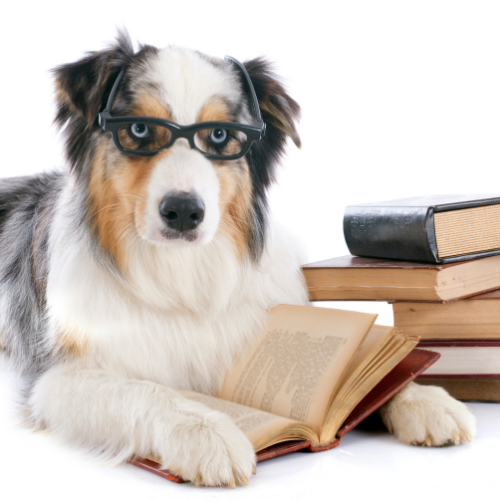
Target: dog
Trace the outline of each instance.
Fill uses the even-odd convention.
[[[55,69],[57,115],[55,119],[66,141],[67,168],[61,171],[0,181],[0,328],[2,345],[23,382],[23,407],[33,429],[45,428],[66,441],[118,463],[134,455],[160,457],[163,467],[187,480],[206,485],[245,485],[255,469],[255,453],[249,441],[228,417],[182,397],[178,389],[215,394],[229,368],[263,326],[268,309],[279,303],[301,305],[310,303],[300,267],[302,257],[293,240],[269,219],[266,196],[289,138],[300,148],[297,124],[301,112],[265,59],[258,58],[241,65],[233,59],[222,60],[173,46],[161,50],[144,44],[135,52],[128,36],[122,32],[112,46]],[[411,384],[382,408],[384,424],[404,442],[433,446],[468,441],[475,435],[475,420],[466,407],[439,388]],[[203,128],[205,122],[220,122]],[[134,121],[136,116],[152,118]]]

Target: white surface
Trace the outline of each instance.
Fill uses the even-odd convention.
[[[0,177],[33,173],[62,165],[61,146],[51,125],[54,111],[50,68],[80,58],[86,50],[99,50],[114,37],[116,26],[127,26],[134,40],[162,46],[175,43],[219,56],[229,54],[241,60],[263,55],[274,61],[291,94],[302,105],[303,117],[299,130],[304,144],[301,151],[291,146],[270,201],[275,217],[299,236],[307,247],[310,262],[347,253],[342,232],[343,209],[349,204],[441,193],[479,193],[499,190],[500,140],[500,3],[493,1],[318,1],[311,2],[255,0],[250,3],[227,1],[121,0],[47,1],[4,2],[0,17],[2,118],[0,122]],[[498,461],[500,405],[471,405],[479,420],[479,434],[473,444],[443,449],[417,449],[400,445],[388,434],[367,435],[354,430],[337,449],[316,455],[296,454],[262,464],[249,487],[235,491],[202,489],[171,483],[128,465],[112,469],[94,468],[74,452],[55,444],[50,436],[32,433],[15,426],[7,398],[8,375],[0,372],[0,498],[104,498],[216,498],[223,495],[269,498],[423,498],[467,498],[489,493],[489,498],[498,498]],[[391,308],[386,303],[337,303],[338,307],[380,313],[380,323],[392,324]]]
[[[113,468],[98,466],[81,454],[59,444],[48,433],[33,433],[18,426],[12,415],[14,407],[9,397],[12,381],[6,369],[0,367],[0,441],[2,451],[0,455],[0,499],[50,498],[55,499],[125,499],[242,498],[278,499],[369,498],[428,498],[481,498],[498,498],[499,483],[497,450],[500,446],[500,405],[474,403],[469,406],[478,419],[478,435],[473,443],[442,448],[419,448],[401,444],[387,432],[369,432],[354,430],[345,437],[337,448],[317,454],[299,452],[257,464],[257,475],[251,479],[249,486],[235,489],[194,487],[191,483],[175,484],[129,464],[121,465]]]

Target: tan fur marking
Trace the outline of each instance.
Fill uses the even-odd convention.
[[[283,134],[291,137],[295,145],[299,148],[301,147],[301,141],[294,124],[287,119],[286,115],[269,100],[265,99],[258,102],[262,111],[267,112],[267,121],[280,130]]]
[[[160,118],[168,120],[171,120],[171,116],[167,109],[160,104],[152,95],[148,94],[144,94],[136,99],[137,103],[133,109],[130,115],[137,116],[146,116]]]
[[[162,158],[164,153],[151,157],[140,156],[134,157],[121,156],[121,161],[114,165],[106,165],[105,144],[98,150],[92,170],[89,185],[91,201],[92,229],[96,232],[102,247],[122,270],[126,273],[126,242],[128,237],[136,235],[142,224],[147,200],[147,186],[153,169],[156,163]]]
[[[58,338],[59,342],[59,346],[65,354],[66,353],[71,354],[80,357],[84,355],[86,350],[87,344],[87,339],[85,334],[78,329],[65,328]]]
[[[205,105],[201,111],[198,118],[197,122],[214,121],[225,121],[230,122],[231,118],[228,113],[228,111],[224,103],[218,100],[214,100]]]
[[[251,181],[247,163],[245,160],[240,168],[235,166],[232,162],[226,163],[220,163],[216,170],[220,184],[219,205],[221,213],[221,219],[218,234],[224,237],[229,238],[234,242],[236,250],[240,258],[245,254],[250,233],[249,211],[251,200]]]
[[[60,83],[60,82],[56,80],[55,85],[55,101],[58,102],[63,103],[69,107],[74,111],[79,112],[73,103],[68,94],[63,88]]]

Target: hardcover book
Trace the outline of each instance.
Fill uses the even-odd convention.
[[[440,358],[438,362],[431,367],[421,378],[445,379],[458,378],[500,378],[500,341],[454,341],[438,342],[426,341],[419,343],[418,347],[424,349],[429,349],[440,354]]]
[[[500,195],[437,195],[426,197],[421,197],[348,206],[344,216],[344,235],[349,250],[353,255],[389,259],[410,260],[433,263],[449,263],[500,254]]]
[[[500,340],[500,290],[475,296],[464,300],[443,304],[420,302],[393,302],[394,325],[406,334],[420,336],[422,340]]]
[[[307,440],[287,441],[262,449],[256,453],[257,463],[265,460],[301,450],[313,452],[324,451],[334,448],[340,443],[340,439],[381,406],[413,380],[418,380],[418,375],[423,372],[439,358],[439,354],[424,350],[415,349],[399,363],[387,376],[382,379],[354,409],[343,423],[336,435],[336,439],[330,445],[323,447],[315,447],[311,441]],[[172,474],[167,470],[161,468],[161,464],[153,458],[142,458],[136,457],[129,460],[132,464],[142,468],[174,482],[184,482],[182,478]]]
[[[311,300],[318,301],[351,300],[394,301],[422,301],[449,302],[500,288],[500,255],[476,260],[441,265],[366,258],[350,256],[340,257],[305,265],[303,269]]]
[[[500,378],[471,378],[465,377],[443,378],[434,378],[430,377],[424,378],[419,377],[414,381],[422,385],[442,386],[450,395],[459,400],[470,402],[485,402],[500,403]]]
[[[244,353],[227,375],[216,397],[187,391],[179,391],[186,397],[229,415],[250,440],[261,460],[303,448],[319,451],[336,446],[341,436],[410,381],[438,358],[438,354],[418,350],[404,363],[398,367],[418,343],[418,338],[405,336],[394,328],[374,325],[376,315],[316,307],[278,306],[271,311],[267,325],[260,339]],[[159,460],[153,456],[130,460],[137,465],[160,472]],[[169,472],[162,471],[161,476],[176,480]],[[370,392],[384,379],[376,394]]]

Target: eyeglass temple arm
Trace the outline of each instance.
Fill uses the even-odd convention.
[[[254,113],[254,115],[257,119],[258,123],[262,128],[262,136],[265,130],[265,124],[262,120],[258,101],[253,84],[247,71],[243,64],[234,58],[230,56],[225,56],[225,59],[230,61],[236,65],[240,70],[243,74],[247,85],[250,91],[252,98],[251,106]]]
[[[258,124],[262,129],[261,138],[265,131],[265,124],[262,119],[257,97],[249,75],[245,67],[236,59],[230,56],[225,56],[225,59],[230,61],[238,67],[244,76],[244,78],[252,96],[251,106],[255,117],[257,118]],[[103,126],[102,119],[107,117],[102,114],[110,114],[111,107],[113,103],[118,89],[125,72],[125,67],[120,72],[114,83],[105,108],[99,115],[99,124]]]
[[[111,109],[113,103],[118,89],[125,72],[125,67],[120,72],[114,83],[106,104],[106,106],[103,111],[99,113],[98,120],[100,126],[104,128],[106,119],[110,117],[110,113]]]
[[[106,107],[103,111],[107,111],[109,112],[111,111],[111,107],[114,101],[117,91],[125,72],[125,68],[122,68],[120,72],[114,83],[107,102]]]

